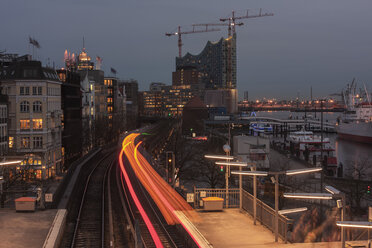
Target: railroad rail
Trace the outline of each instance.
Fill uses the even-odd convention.
[[[105,189],[105,185],[108,172],[114,162],[114,158],[112,154],[108,154],[99,160],[99,161],[94,167],[88,176],[81,200],[73,235],[70,246],[71,248],[80,247],[105,247],[105,204],[107,191]]]

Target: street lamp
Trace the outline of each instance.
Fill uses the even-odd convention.
[[[340,191],[337,189],[331,186],[325,186],[325,190],[329,192],[330,193],[285,193],[283,196],[287,198],[308,199],[314,199],[325,200],[336,199],[337,201],[337,207],[342,209],[341,210],[341,222],[336,222],[339,223],[346,223],[345,225],[343,224],[337,225],[341,227],[341,242],[342,248],[345,248],[345,239],[344,226],[347,225],[347,222],[344,222],[345,210],[345,194]]]

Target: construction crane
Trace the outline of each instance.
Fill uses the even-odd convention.
[[[218,31],[220,31],[220,29],[214,29],[216,28],[209,29],[207,24],[202,24],[198,26],[202,26],[206,29],[197,29],[196,26],[193,26],[192,30],[188,31],[181,31],[181,26],[178,26],[178,31],[173,33],[167,33],[164,35],[169,36],[177,35],[178,36],[178,40],[179,56],[181,59],[182,55],[182,40],[181,36],[185,34],[200,33]]]
[[[262,13],[262,9],[260,7],[259,13],[254,15],[249,15],[249,10],[246,11],[246,15],[240,16],[235,16],[235,11],[232,11],[232,13],[231,17],[225,18],[220,18],[220,21],[225,22],[225,21],[229,21],[230,26],[231,25],[233,35],[236,32],[235,27],[237,24],[236,25],[236,20],[246,19],[253,18],[264,17],[268,16],[272,16],[275,14],[271,13]]]
[[[212,26],[228,26],[228,36],[231,36],[232,27],[233,25],[236,26],[240,26],[245,24],[243,23],[238,23],[232,24],[230,20],[229,19],[229,23],[215,23],[199,24],[194,24],[191,26],[196,26],[194,27],[201,26],[207,26],[205,27]]]

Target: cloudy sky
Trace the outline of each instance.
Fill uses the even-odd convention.
[[[177,37],[166,37],[164,32],[173,32],[179,24],[186,30],[190,24],[196,23],[217,22],[220,17],[228,17],[232,10],[236,10],[243,15],[245,9],[257,10],[261,8],[268,12],[273,12],[275,16],[244,20],[245,25],[237,29],[238,62],[238,88],[240,97],[247,90],[251,98],[267,97],[286,98],[294,98],[299,94],[301,98],[309,98],[311,85],[315,98],[340,91],[354,77],[361,83],[365,83],[372,89],[372,13],[372,1],[368,0],[233,0],[229,1],[223,0],[105,0],[1,0],[0,11],[1,34],[0,43],[0,51],[5,49],[10,53],[24,54],[29,52],[28,38],[31,34],[42,46],[37,55],[45,64],[48,58],[58,66],[63,66],[63,54],[66,49],[73,52],[80,52],[82,45],[82,37],[84,36],[87,51],[93,59],[98,55],[103,58],[103,68],[108,74],[111,66],[116,69],[120,78],[133,78],[139,80],[140,90],[146,90],[152,81],[171,83],[171,73],[175,68],[175,57],[178,53]],[[187,52],[197,54],[202,50],[207,40],[215,41],[226,35],[228,30],[224,29],[219,32],[206,33],[183,36],[183,55]]]

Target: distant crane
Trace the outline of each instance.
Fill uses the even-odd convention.
[[[236,26],[239,26],[244,24],[242,23],[237,23],[236,20],[240,20],[245,19],[262,17],[271,16],[275,15],[272,13],[262,13],[262,9],[260,9],[258,14],[253,15],[249,15],[249,10],[246,11],[246,15],[240,16],[235,16],[235,11],[232,11],[232,13],[231,17],[225,18],[220,18],[220,21],[224,22],[228,21],[228,33],[229,37],[236,34]],[[228,62],[227,71],[227,85],[232,88],[232,54],[231,43],[229,43],[228,46],[228,59],[227,64]]]
[[[188,31],[181,31],[181,26],[178,26],[178,30],[177,32],[169,33],[164,34],[167,36],[171,36],[176,35],[178,36],[178,40],[179,56],[181,59],[182,55],[182,40],[181,36],[184,34],[201,33],[207,32],[220,31],[220,29],[214,29],[216,28],[208,29],[208,25],[202,24],[198,26],[202,26],[206,29],[197,29],[196,26],[193,26],[192,30]]]
[[[245,24],[243,23],[238,23],[232,24],[230,20],[229,19],[229,23],[214,23],[198,24],[193,24],[191,25],[196,27],[199,26],[207,26],[205,27],[212,26],[228,26],[228,36],[231,36],[232,27],[233,25],[236,26],[240,26]]]
[[[246,19],[253,18],[264,17],[268,16],[272,16],[275,14],[271,13],[262,13],[262,9],[260,9],[258,14],[254,15],[249,15],[249,10],[246,11],[246,15],[242,16],[235,16],[235,11],[232,11],[232,13],[231,17],[225,18],[220,18],[220,21],[225,22],[225,21],[229,21],[229,26],[231,26],[232,32],[234,35],[235,31],[236,33],[235,26],[239,25],[236,22],[236,20]]]

